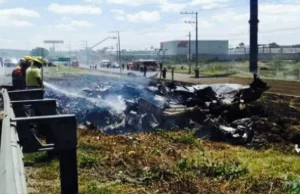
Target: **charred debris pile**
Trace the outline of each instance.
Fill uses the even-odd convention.
[[[247,104],[257,100],[261,97],[262,93],[269,89],[267,85],[259,79],[255,79],[250,85],[244,86],[237,84],[218,84],[186,86],[176,82],[172,83],[154,80],[140,81],[141,78],[129,78],[125,80],[107,80],[95,81],[94,78],[83,76],[78,81],[75,88],[77,93],[65,93],[63,87],[68,88],[72,83],[71,79],[59,83],[63,88],[59,90],[54,87],[48,87],[46,93],[47,97],[57,99],[59,103],[61,112],[71,112],[75,114],[79,123],[96,126],[105,133],[109,134],[113,134],[137,132],[148,132],[157,129],[163,129],[170,130],[174,128],[191,128],[196,129],[196,133],[198,137],[222,141],[228,141],[238,144],[244,144],[252,141],[253,135],[253,128],[256,116],[252,112],[247,109]],[[53,85],[58,84],[50,81]]]

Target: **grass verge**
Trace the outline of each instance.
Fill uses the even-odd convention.
[[[79,130],[78,135],[79,140],[78,155],[79,185],[80,193],[92,194],[105,193],[298,193],[300,186],[300,158],[296,155],[284,153],[270,149],[266,150],[250,150],[242,147],[232,146],[228,144],[197,140],[190,132],[183,131],[175,132],[157,132],[150,134],[123,135],[111,136],[101,135],[85,130]],[[59,193],[58,160],[46,161],[44,153],[25,154],[25,162],[29,164],[27,168],[27,174],[31,193]]]

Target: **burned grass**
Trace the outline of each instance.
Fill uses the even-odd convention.
[[[299,101],[297,98],[268,95],[264,95],[260,101],[250,104],[249,108],[257,117],[254,129],[254,137],[252,142],[242,146],[231,145],[227,143],[202,140],[196,138],[193,131],[185,130],[181,131],[176,130],[169,132],[161,130],[150,133],[142,133],[127,135],[105,135],[94,130],[78,129],[78,160],[79,182],[79,192],[88,194],[109,193],[219,193],[300,193],[300,159],[294,150],[294,144],[299,143],[299,111],[295,107]],[[28,165],[27,172],[30,193],[59,193],[58,161],[46,161],[44,153],[35,154],[25,155],[25,161]]]

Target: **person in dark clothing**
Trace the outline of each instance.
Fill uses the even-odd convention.
[[[199,78],[199,74],[200,72],[199,67],[196,67],[195,70],[195,78]]]
[[[127,69],[129,72],[129,64],[127,64]]]
[[[160,71],[164,70],[163,69],[163,63],[161,61],[160,66]]]
[[[123,62],[122,67],[123,71],[125,68],[125,64]]]
[[[29,66],[30,66],[29,62],[24,59],[21,59],[18,65],[13,69],[12,76],[12,83],[14,88],[20,90],[25,89],[26,87],[26,71]]]
[[[164,67],[162,71],[162,75],[163,79],[167,79],[166,78],[167,69]]]
[[[145,64],[143,69],[144,73],[144,77],[146,77],[147,67]]]

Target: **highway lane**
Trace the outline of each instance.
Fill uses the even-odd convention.
[[[12,83],[11,73],[13,69],[13,67],[4,67],[0,66],[0,85],[11,85]]]

